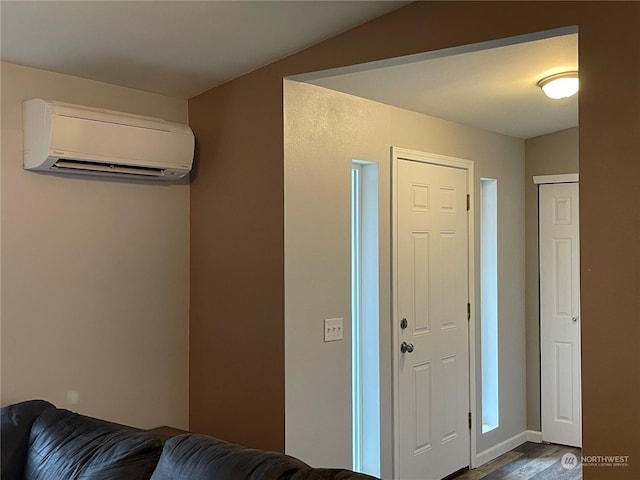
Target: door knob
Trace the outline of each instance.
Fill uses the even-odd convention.
[[[578,321],[578,317],[577,316],[573,316],[572,318],[572,322],[575,323]]]
[[[401,347],[401,352],[404,353],[409,353],[413,352],[414,348],[414,347],[412,343],[402,342]]]

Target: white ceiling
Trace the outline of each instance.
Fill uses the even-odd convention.
[[[359,66],[358,71],[309,80],[309,82],[328,88],[456,122],[520,138],[528,138],[576,126],[578,122],[577,96],[559,100],[551,100],[543,94],[537,83],[543,77],[565,71],[578,70],[578,33],[537,40],[443,56],[433,55],[427,60],[416,61],[416,56],[394,61],[395,65],[381,68]]]
[[[188,1],[0,1],[0,51],[2,61],[43,69],[185,99],[277,60],[404,5],[406,1]],[[527,138],[577,125],[577,97],[554,102],[544,97],[535,84],[543,76],[565,70],[577,70],[577,33],[487,49],[468,48],[445,55],[414,56],[380,64],[315,75],[311,83],[457,122],[521,138]]]
[[[8,62],[57,72],[186,99],[243,74],[275,61],[409,3],[404,1],[109,1],[0,1],[1,31],[1,59]]]

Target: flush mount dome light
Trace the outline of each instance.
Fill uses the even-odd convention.
[[[549,98],[556,99],[567,98],[577,93],[579,86],[578,71],[572,71],[557,74],[546,77],[539,81],[538,85]]]

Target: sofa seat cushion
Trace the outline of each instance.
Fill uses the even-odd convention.
[[[0,459],[1,463],[0,476],[3,480],[23,480],[29,438],[32,425],[36,419],[44,410],[56,407],[52,404],[43,400],[30,400],[1,408],[0,415],[1,422],[0,427],[1,436],[0,443]]]
[[[306,464],[299,460],[279,453],[250,449],[208,436],[197,434],[187,434],[174,437],[166,442],[159,462],[151,480],[280,480],[289,479],[297,471],[308,468]]]
[[[157,435],[141,430],[88,417],[60,409],[51,409],[43,412],[33,425],[31,431],[25,474],[26,480],[49,480],[56,479],[75,480],[79,479],[122,480],[148,480],[157,464],[162,448],[162,441]]]

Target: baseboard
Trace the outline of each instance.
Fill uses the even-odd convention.
[[[504,454],[525,442],[528,441],[528,431],[524,431],[476,455],[475,467],[478,467]]]
[[[537,443],[542,443],[542,432],[540,431],[527,430],[526,433],[527,437],[527,441]]]

